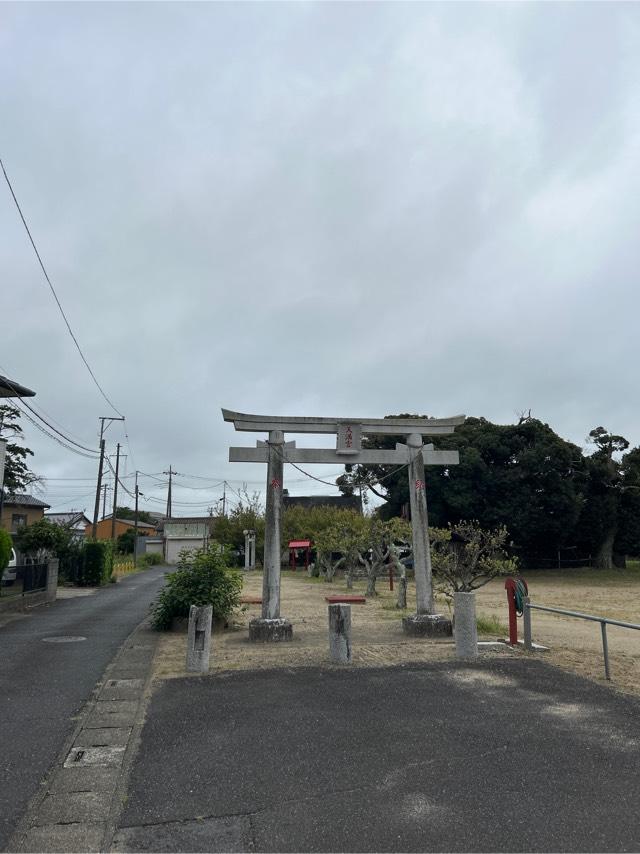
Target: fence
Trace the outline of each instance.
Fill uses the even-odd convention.
[[[0,585],[0,597],[7,598],[22,596],[33,593],[47,590],[49,568],[47,563],[42,564],[26,564],[15,567],[16,578],[14,582],[9,586]]]
[[[605,674],[605,679],[610,680],[610,667],[606,626],[611,625],[629,629],[640,630],[640,625],[592,615],[552,607],[532,604],[525,596],[523,609],[524,625],[524,647],[531,651],[533,647],[532,639],[531,614],[532,609],[600,623],[601,629]]]

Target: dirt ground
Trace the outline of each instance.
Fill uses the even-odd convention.
[[[604,573],[593,570],[566,570],[559,572],[542,570],[525,573],[532,604],[554,607],[640,624],[640,571],[615,571]],[[605,684],[600,624],[578,619],[532,610],[532,634],[534,642],[550,647],[549,651],[543,654],[547,660],[556,665]],[[640,631],[609,626],[607,630],[612,686],[629,693],[640,694]],[[479,614],[499,616],[503,622],[507,622],[506,599],[503,581],[494,581],[477,592],[477,609]],[[522,620],[518,619],[519,633],[522,634]]]
[[[260,605],[245,605],[226,630],[215,633],[212,647],[211,672],[328,664],[327,619],[326,594],[348,592],[341,578],[329,584],[317,579],[310,579],[301,571],[295,574],[283,571],[281,613],[294,624],[294,639],[291,643],[267,645],[249,643],[247,626],[250,619],[260,615]],[[401,622],[402,612],[395,607],[395,592],[389,592],[388,580],[380,579],[377,584],[379,596],[363,605],[352,605],[353,665],[361,667],[453,658],[455,654],[452,640],[436,641],[410,639],[403,634]],[[544,571],[530,574],[528,578],[531,602],[639,623],[638,594],[640,590],[640,573],[597,574],[569,570],[561,574]],[[604,679],[600,625],[595,623],[533,611],[532,623],[534,642],[550,647],[548,652],[536,653],[555,665],[603,683]],[[640,693],[640,631],[608,627],[612,686],[625,692]],[[162,639],[156,660],[155,676],[162,679],[185,675],[186,638],[183,633],[167,633]],[[477,592],[478,617],[496,617],[506,627],[508,619],[504,580],[496,580]],[[262,573],[253,572],[245,575],[243,596],[261,596]],[[489,647],[481,655],[525,655],[524,651]],[[410,582],[407,614],[415,608],[414,589]],[[491,635],[480,635],[482,641],[494,641],[506,635],[501,631]],[[355,582],[353,593],[364,593],[364,582]],[[448,613],[447,603],[440,600],[441,611]],[[518,631],[522,635],[522,619]]]

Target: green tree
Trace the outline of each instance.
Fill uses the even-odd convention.
[[[235,550],[240,550],[244,548],[245,541],[244,530],[254,530],[256,534],[256,556],[262,555],[264,546],[264,511],[260,499],[259,493],[250,494],[246,491],[241,491],[237,503],[232,508],[228,514],[224,516],[212,517],[212,533],[217,541]]]
[[[522,417],[516,425],[496,425],[483,418],[469,418],[451,435],[438,437],[436,447],[460,451],[460,464],[449,468],[438,466],[428,468],[426,475],[430,525],[442,527],[468,519],[476,519],[482,529],[493,530],[503,525],[508,528],[518,554],[524,563],[531,565],[541,559],[554,557],[559,549],[574,544],[574,532],[583,504],[585,464],[581,449],[560,437],[547,425],[532,417]],[[388,502],[379,510],[384,518],[408,514],[409,502],[407,471],[389,466],[355,466],[342,477],[354,483],[364,482]],[[365,437],[363,443],[370,447],[394,448],[397,436]]]
[[[12,547],[12,539],[8,532],[1,528],[0,529],[0,578],[10,562]]]
[[[55,524],[47,519],[41,519],[27,526],[23,527],[14,535],[17,548],[23,553],[33,557],[43,558],[47,555],[62,556],[68,552],[72,546],[73,535],[69,527]]]
[[[128,507],[116,507],[116,518],[124,520],[135,520],[135,510]],[[148,511],[138,511],[138,521],[149,524],[154,524],[154,521]]]
[[[596,449],[586,460],[586,475],[585,498],[579,523],[578,535],[583,548],[588,549],[595,557],[595,566],[604,569],[611,569],[614,564],[614,555],[617,555],[616,544],[622,531],[620,525],[623,507],[629,507],[631,497],[625,501],[625,467],[621,456],[630,444],[624,437],[609,433],[604,427],[597,427],[589,432],[589,439]],[[635,471],[637,456],[629,454],[628,459],[629,474]],[[616,558],[617,564],[622,561]]]
[[[517,571],[517,563],[508,556],[506,549],[508,536],[506,528],[500,527],[490,531],[484,530],[474,521],[458,523],[445,529],[430,529],[432,556],[432,566],[437,590],[449,597],[458,592],[469,592],[477,589],[497,577],[512,574]]]
[[[134,552],[135,538],[135,529],[131,528],[119,535],[116,542],[118,552],[125,554],[131,554]]]
[[[9,404],[2,404],[0,408],[0,438],[7,439],[4,479],[4,491],[10,495],[18,491],[24,491],[32,484],[40,482],[40,478],[30,470],[27,464],[28,458],[34,454],[29,448],[22,445],[23,431],[19,423],[21,413],[17,408]]]

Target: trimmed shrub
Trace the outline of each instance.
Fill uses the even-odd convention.
[[[152,626],[158,630],[170,629],[173,617],[188,617],[191,605],[213,605],[213,619],[227,619],[238,605],[242,586],[242,575],[228,566],[228,553],[217,544],[213,543],[206,548],[192,551],[181,551],[178,569],[174,572],[168,574],[166,586],[162,589],[158,598],[152,605]]]
[[[11,537],[6,530],[0,528],[0,577],[8,565],[11,558],[12,542]]]
[[[91,541],[84,544],[84,561],[81,584],[85,586],[98,586],[108,583],[113,570],[113,556],[112,545],[110,541]]]

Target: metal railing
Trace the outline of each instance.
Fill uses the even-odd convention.
[[[623,621],[562,609],[534,604],[529,601],[529,597],[525,597],[523,604],[524,634],[524,647],[529,650],[533,649],[531,621],[531,609],[587,620],[599,623],[601,627],[601,631],[605,673],[605,679],[611,680],[607,633],[606,626],[611,625],[631,629],[640,630],[640,625]]]

